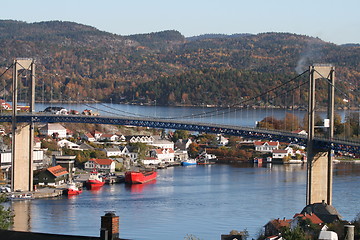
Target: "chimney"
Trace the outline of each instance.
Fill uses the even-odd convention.
[[[101,216],[101,220],[100,239],[103,240],[114,240],[119,238],[119,216],[117,216],[116,217],[115,212],[111,211],[107,211],[104,216]]]

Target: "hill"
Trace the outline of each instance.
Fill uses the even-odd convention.
[[[336,67],[337,80],[341,89],[350,88],[351,98],[357,98],[359,90],[357,80],[360,76],[360,46],[355,44],[339,45],[325,42],[320,39],[307,36],[285,33],[240,34],[230,35],[212,34],[189,38],[185,38],[179,31],[171,30],[153,33],[122,36],[101,31],[93,27],[71,22],[54,21],[34,23],[6,20],[0,20],[0,73],[4,72],[15,57],[28,57],[35,58],[37,62],[37,99],[49,101],[50,99],[75,101],[95,99],[99,101],[154,103],[155,99],[158,104],[187,105],[215,104],[222,105],[230,105],[239,99],[252,96],[272,86],[274,82],[281,83],[302,72],[312,63],[333,63]],[[10,89],[11,73],[6,72],[1,89]],[[249,91],[249,85],[253,89],[257,91]],[[7,93],[1,90],[0,96]]]

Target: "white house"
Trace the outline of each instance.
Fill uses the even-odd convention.
[[[96,138],[90,133],[86,133],[82,135],[81,138],[86,141],[93,142],[97,141],[96,140]]]
[[[154,157],[158,159],[163,162],[173,162],[175,157],[175,153],[173,149],[154,149],[150,151],[150,157]]]
[[[107,148],[103,149],[106,154],[107,157],[117,156],[121,156],[122,155],[122,151],[119,148],[115,147],[113,148]]]
[[[120,133],[114,133],[118,136],[118,140],[116,141],[125,142],[126,141],[126,137]]]
[[[157,165],[161,163],[162,161],[154,157],[146,157],[145,159],[141,160],[144,165]]]
[[[40,134],[42,135],[46,135],[51,136],[54,134],[56,134],[58,138],[66,138],[66,128],[61,125],[62,124],[56,123],[47,123],[44,127],[40,128]]]
[[[155,140],[153,136],[137,135],[135,136],[127,136],[126,138],[127,142],[131,143],[135,143],[139,142],[149,144],[154,142],[154,140]]]
[[[130,152],[128,147],[126,146],[120,146],[118,147],[121,153],[120,152],[120,156],[127,156]]]
[[[95,169],[100,172],[115,172],[115,161],[114,161],[110,159],[91,159],[84,164],[85,170],[90,171],[94,170]]]
[[[166,139],[155,139],[155,137],[153,142],[148,144],[149,145],[159,148],[168,149],[174,149],[174,142],[170,141]]]
[[[100,141],[109,141],[114,142],[118,140],[119,138],[120,137],[115,134],[102,134],[100,137]]]
[[[218,135],[218,141],[220,146],[226,146],[229,142],[228,138],[223,137],[225,136],[220,135],[219,137]]]
[[[272,158],[275,159],[282,159],[287,156],[289,156],[289,152],[288,150],[284,150],[276,149],[277,150],[273,150],[272,154]]]
[[[80,146],[77,144],[65,139],[63,139],[59,141],[58,140],[57,145],[58,147],[70,149],[76,150],[80,150]]]
[[[275,142],[271,141],[267,142],[259,141],[255,141],[254,143],[255,149],[256,151],[265,152],[270,152],[270,153],[274,150],[275,150],[279,149],[280,145],[278,141]]]
[[[95,130],[91,132],[92,136],[96,139],[96,141],[100,140],[100,138],[103,133],[102,133],[98,131]]]

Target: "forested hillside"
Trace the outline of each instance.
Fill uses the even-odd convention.
[[[80,101],[94,99],[100,101],[148,103],[179,105],[232,105],[245,98],[250,98],[272,86],[288,80],[307,69],[311,63],[331,63],[335,65],[338,85],[340,89],[347,89],[353,99],[359,97],[358,80],[360,76],[360,45],[349,44],[341,46],[325,42],[317,38],[287,33],[274,33],[225,35],[215,34],[186,38],[179,31],[172,30],[154,33],[122,36],[104,32],[92,27],[70,22],[57,21],[33,23],[5,20],[0,20],[0,74],[11,64],[14,58],[21,57],[35,58],[37,62],[37,100],[53,100]],[[3,89],[10,89],[12,72],[8,71],[1,79],[0,94],[4,97],[9,95]],[[274,102],[279,105],[284,103]]]

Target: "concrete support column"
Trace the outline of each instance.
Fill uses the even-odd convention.
[[[330,65],[316,65],[310,66],[309,73],[310,71],[309,88],[308,113],[308,131],[307,154],[307,188],[306,205],[324,201],[331,206],[332,202],[332,180],[333,176],[332,159],[332,152],[330,148],[327,150],[322,149],[320,150],[314,146],[315,130],[316,127],[320,127],[324,129],[326,133],[326,137],[330,140],[333,138],[334,122],[334,86],[335,82],[334,67]],[[315,91],[317,78],[328,82],[328,110],[327,112],[328,126],[315,126],[315,120],[316,98]]]
[[[21,191],[33,191],[33,153],[34,131],[34,127],[33,123],[23,124],[21,125],[17,123],[17,117],[18,113],[17,109],[18,103],[18,79],[19,69],[26,75],[30,70],[30,99],[28,99],[30,107],[29,112],[35,112],[35,64],[33,59],[24,59],[15,59],[13,69],[13,85],[12,83],[13,91],[12,98],[13,102],[12,119],[12,170],[11,185],[12,191],[20,190]]]

